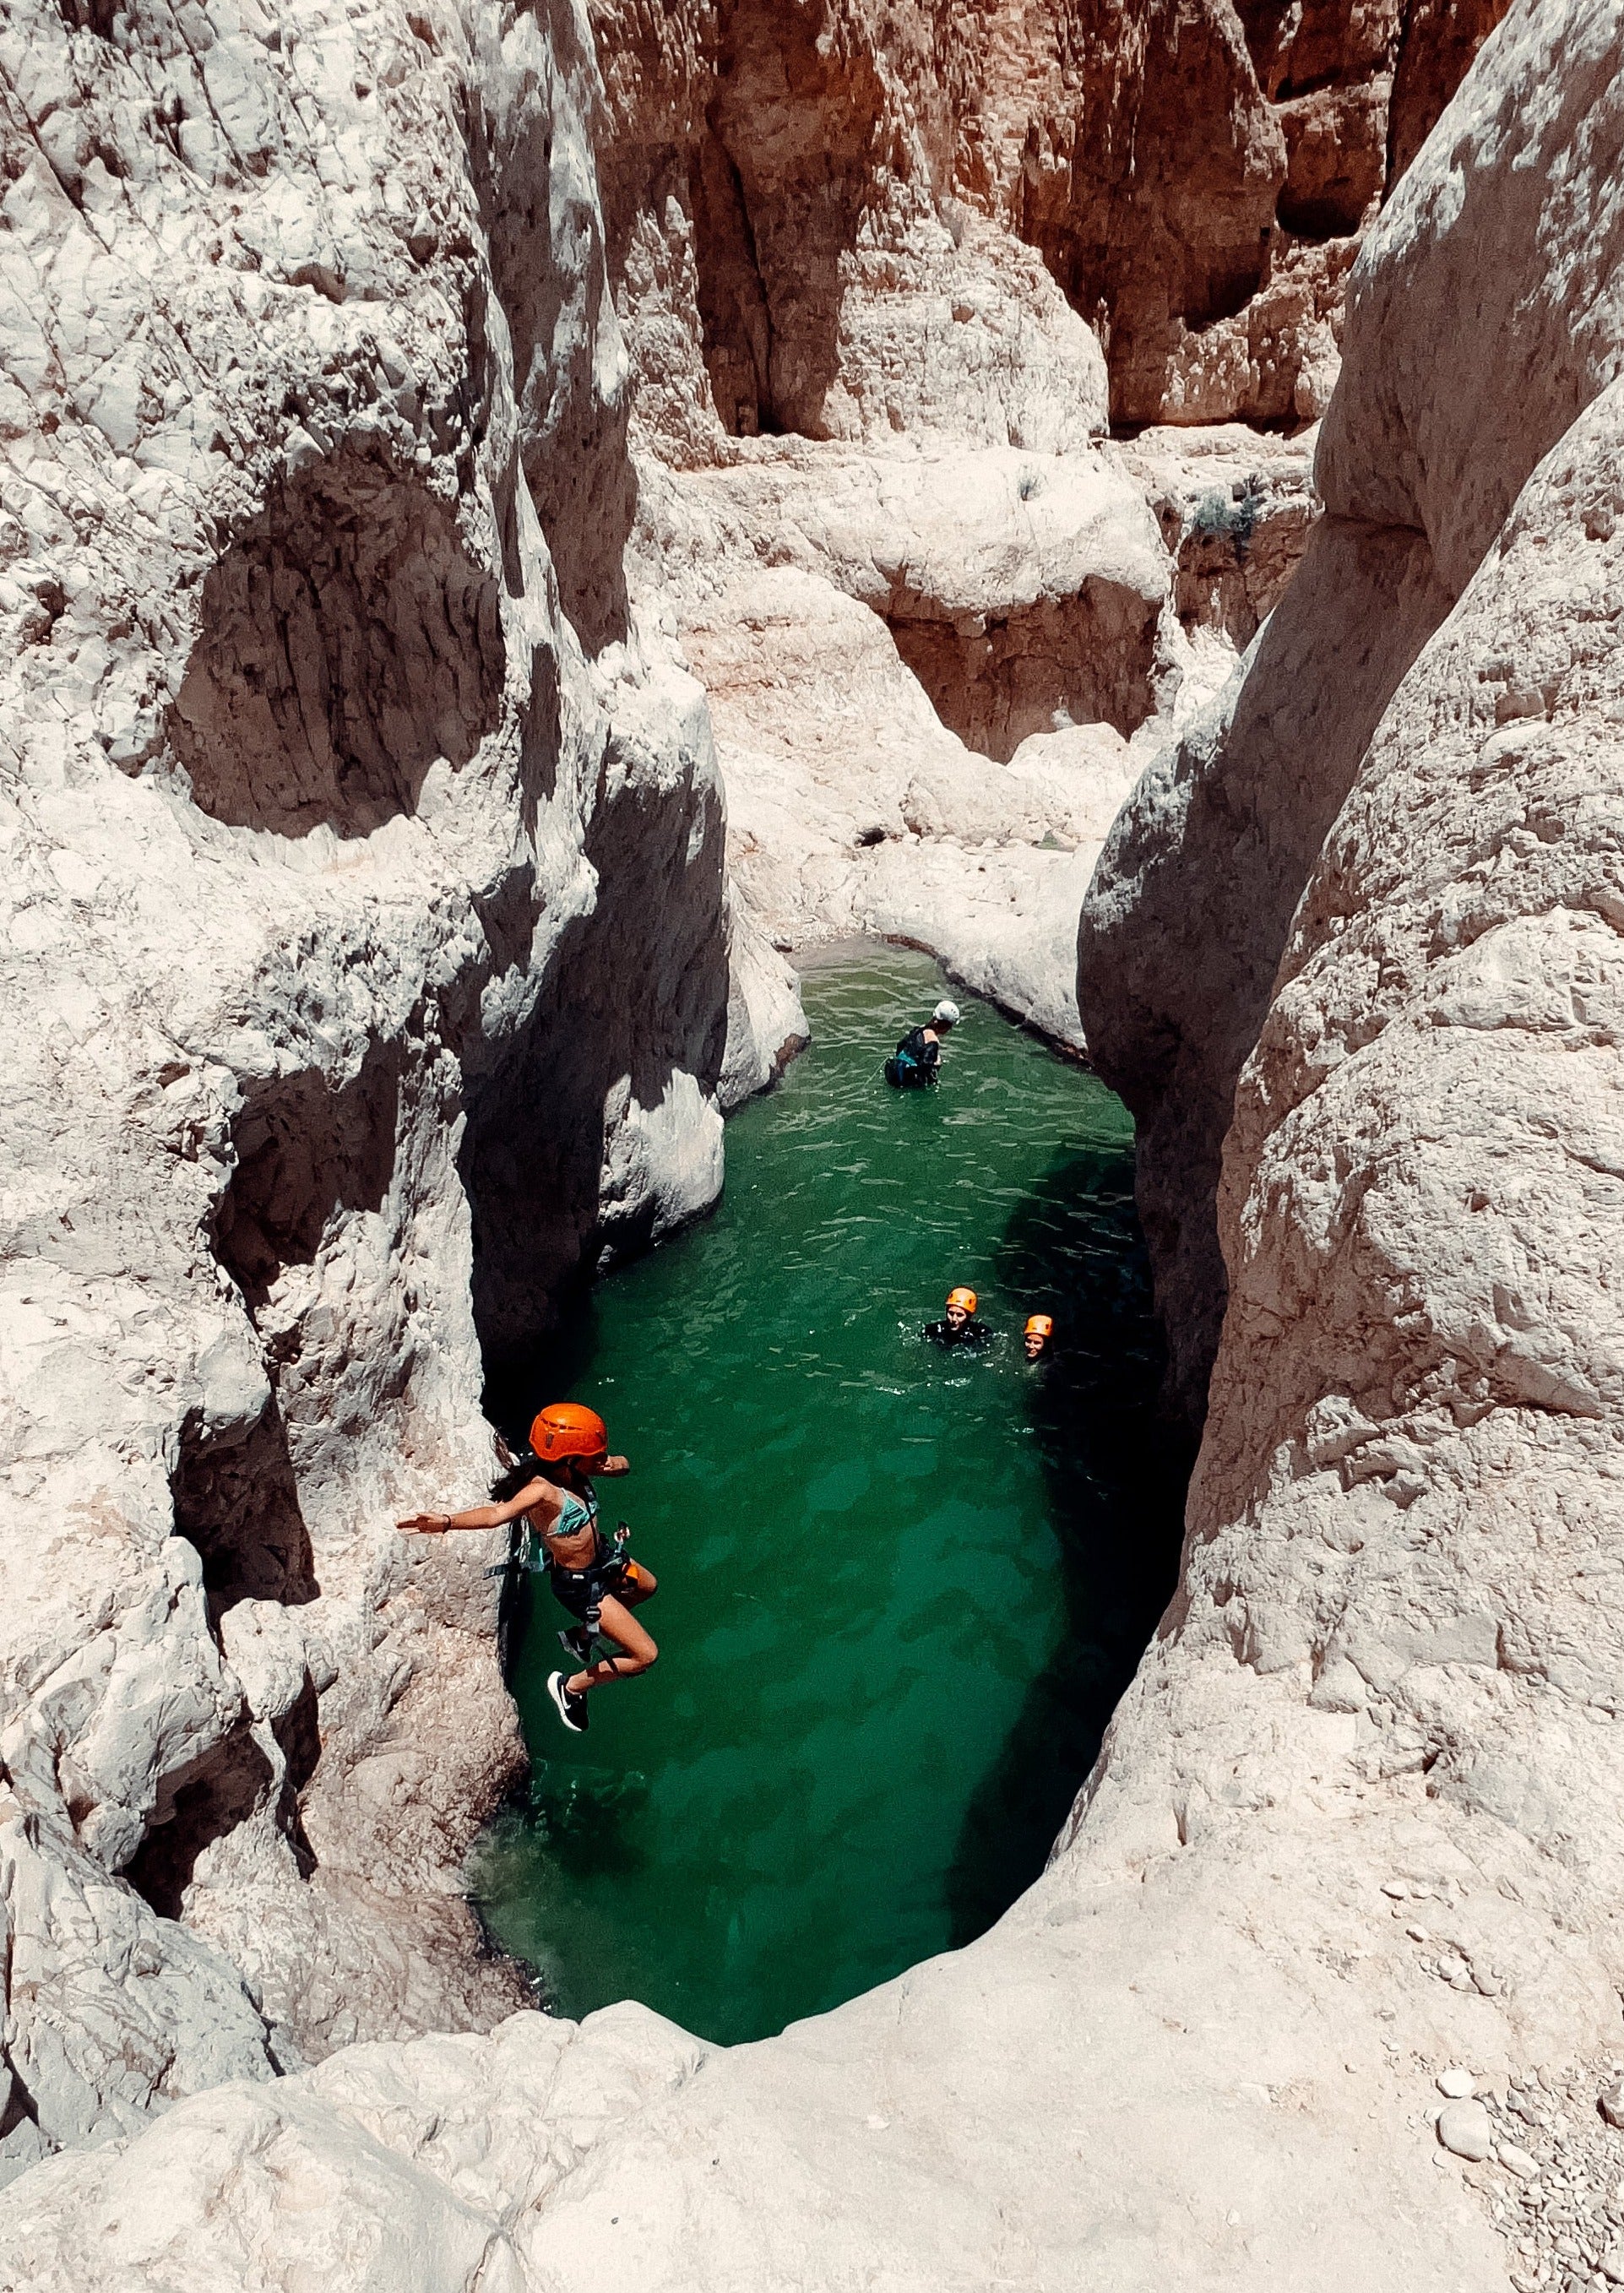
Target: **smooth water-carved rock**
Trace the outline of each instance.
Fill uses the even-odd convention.
[[[638,2011],[501,2020],[501,1979],[465,1957],[447,1860],[511,1750],[479,1550],[407,1552],[374,1526],[392,1507],[462,1492],[490,1462],[474,1401],[473,1222],[506,1241],[524,1169],[489,1173],[520,1101],[554,1073],[595,1155],[563,1154],[534,1264],[676,1211],[709,1181],[717,1098],[770,1064],[788,1006],[749,920],[725,897],[700,702],[683,674],[604,634],[614,585],[582,563],[579,644],[557,612],[464,166],[474,89],[498,118],[546,99],[578,163],[579,53],[537,23],[324,23],[301,79],[335,152],[389,124],[403,181],[278,165],[295,107],[255,27],[176,55],[41,13],[5,56],[50,174],[30,150],[0,239],[22,384],[0,397],[28,514],[0,604],[12,636],[0,2243],[44,2286],[199,2274],[822,2286],[899,2270],[923,2283],[1314,2284],[1360,2293],[1549,2281],[1575,2240],[1528,2189],[1586,2185],[1611,2089],[1620,1966],[1618,12],[1596,0],[1511,14],[1378,227],[1359,274],[1320,474],[1329,515],[1232,689],[1186,729],[1111,835],[1083,986],[1108,1054],[1145,1106],[1155,1237],[1197,1340],[1220,1248],[1232,1292],[1213,1373],[1184,1579],[1046,1876],[990,1935],[768,2045],[704,2050]],[[449,482],[472,455],[461,525],[501,573],[503,717],[368,835],[232,826],[190,805],[164,749],[198,591],[271,480],[213,445],[233,424],[281,454],[289,385],[331,406],[335,372],[400,369],[389,418]],[[742,882],[799,847],[811,896],[955,907],[966,960],[1047,978],[993,911],[1009,887],[1082,868],[1120,734],[1062,727],[986,766],[1023,838],[990,856],[999,893],[973,903],[973,758],[907,676],[831,525],[756,565],[752,629],[698,486],[640,528],[627,636],[635,634],[651,536],[681,570],[670,622],[703,634],[760,812],[806,805],[803,846],[730,822]],[[199,358],[173,401],[91,219],[139,201],[156,249],[140,296],[189,317]],[[679,300],[684,209],[652,235],[634,199],[611,225],[615,275],[646,295],[644,358]],[[602,1063],[538,1059],[503,1099],[502,1060],[557,1041],[561,962],[596,1025],[650,1032],[597,1097]],[[829,734],[866,726],[841,788],[796,776],[820,669]],[[1439,2068],[1482,2065],[1464,2167],[1434,2139]],[[642,910],[662,920],[706,989],[648,1000]],[[659,11],[626,45],[693,91],[705,61]],[[95,75],[151,75],[187,171]],[[333,1188],[303,1167],[279,1108],[337,1126]],[[1502,2140],[1500,2100],[1555,2087],[1584,2111]],[[267,1448],[271,1563],[233,1459]],[[553,249],[594,308],[591,231]],[[87,352],[88,309],[118,314],[118,352]],[[716,474],[731,483],[800,450],[761,447]]]
[[[1081,1047],[1071,976],[1075,918],[1095,850],[1128,782],[1122,735],[1111,722],[1071,727],[1071,786],[1014,776],[1015,727],[1037,719],[1032,739],[1048,736],[1065,706],[1026,707],[1010,723],[1009,690],[968,677],[964,666],[1013,599],[1022,613],[1099,634],[1114,618],[1130,632],[1120,646],[1081,663],[1094,699],[1112,685],[1129,727],[1143,722],[1152,663],[1159,662],[1168,560],[1139,491],[1111,466],[1069,456],[1043,465],[1006,450],[879,458],[849,448],[763,450],[731,468],[650,483],[646,516],[682,612],[684,653],[707,688],[729,792],[730,867],[737,892],[770,932],[796,944],[868,929],[934,948],[961,977],[1071,1045]],[[892,633],[907,608],[957,650],[941,706],[910,671]],[[950,718],[958,702],[998,717],[1007,766],[966,746]],[[934,804],[931,789],[976,787],[978,801]],[[1063,674],[1062,653],[1040,655],[1035,675]],[[776,563],[763,569],[755,538],[771,531]]]
[[[1542,248],[1563,228],[1553,202],[1530,222],[1516,209],[1521,177],[1483,166],[1465,224],[1422,232],[1406,271],[1378,270],[1355,296],[1354,352],[1368,362],[1355,374],[1321,444],[1317,477],[1330,515],[1232,702],[1157,765],[1115,829],[1083,920],[1081,945],[1090,1044],[1141,1120],[1140,1190],[1173,1346],[1172,1391],[1179,1408],[1198,1422],[1224,1304],[1225,1279],[1211,1207],[1237,1078],[1262,1024],[1294,910],[1378,721],[1414,657],[1481,558],[1534,462],[1571,419],[1573,403],[1606,371],[1612,296],[1603,289],[1576,326],[1558,304],[1570,273],[1562,259],[1532,288],[1485,264],[1485,247],[1533,229]],[[1473,348],[1458,379],[1440,389],[1423,308],[1455,307],[1468,277],[1474,299]],[[1539,166],[1554,168],[1571,124],[1554,109],[1529,123]],[[1310,675],[1309,660],[1334,644],[1345,655],[1342,688]],[[1405,190],[1401,214],[1439,213],[1436,183]],[[1509,716],[1526,687],[1507,667],[1497,707]],[[1193,886],[1213,887],[1214,908],[1197,923],[1187,905]],[[1593,226],[1604,249],[1612,226],[1604,207]]]
[[[1138,1128],[1137,1190],[1169,1347],[1168,1401],[1199,1427],[1227,1292],[1212,1208],[1238,1075],[1257,1037],[1297,903],[1384,709],[1450,603],[1423,537],[1407,527],[1375,529],[1329,517],[1315,531],[1299,572],[1228,689],[1176,745],[1158,756],[1111,831],[1084,907],[1079,940],[1079,984],[1092,1056],[1135,1113]]]
[[[634,577],[650,609],[670,618],[716,709],[741,889],[764,931],[784,945],[867,927],[920,938],[966,978],[1077,1045],[1064,950],[1082,871],[1006,834],[967,863],[941,837],[901,859],[890,848],[911,769],[948,749],[930,733],[896,776],[922,692],[942,728],[974,753],[1005,764],[1027,737],[1103,721],[1130,735],[1157,715],[1172,732],[1217,685],[1285,583],[1313,513],[1300,450],[1290,479],[1241,473],[1235,509],[1208,533],[1176,449],[1120,459],[1102,444],[1108,413],[1193,424],[1239,412],[1292,423],[1321,412],[1335,372],[1342,283],[1354,242],[1301,246],[1274,223],[1287,152],[1273,100],[1298,91],[1280,69],[1264,94],[1241,27],[1226,6],[970,14],[942,20],[843,1],[783,18],[751,6],[595,12],[609,92],[602,157],[615,304],[637,382],[631,430],[642,472]],[[1360,151],[1378,151],[1384,115],[1373,79],[1394,31],[1386,13],[1372,28],[1319,28],[1310,80],[1368,96]],[[884,617],[893,648],[875,648],[817,586],[763,580],[788,565],[860,598]],[[808,667],[820,651],[841,664],[839,763],[824,768],[832,705]],[[1131,497],[1148,493],[1179,556],[1174,587]],[[796,692],[805,717],[785,755]]]
[[[4,178],[1,586],[7,1042],[1,1305],[7,1605],[0,1639],[1,2171],[113,2132],[231,2076],[263,2079],[354,2038],[489,2027],[522,1997],[513,1971],[481,1954],[455,1869],[521,1755],[495,1657],[496,1583],[392,1532],[398,1512],[476,1495],[494,1469],[480,1349],[535,1336],[563,1274],[700,1209],[719,1184],[720,1093],[764,1081],[796,1026],[784,977],[755,949],[749,995],[732,992],[720,798],[701,692],[625,614],[626,401],[586,129],[596,72],[579,20],[376,6],[271,21],[251,5],[177,31],[166,11],[24,9],[0,36],[0,65],[15,98]],[[590,1057],[566,1056],[561,1001],[590,1016]],[[502,232],[485,230],[494,168],[507,202]]]

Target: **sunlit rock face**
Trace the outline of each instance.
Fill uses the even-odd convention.
[[[587,117],[597,82],[585,29],[566,11],[240,8],[14,9],[0,36],[9,89],[0,245],[4,356],[0,591],[7,1036],[0,1331],[7,1471],[0,1677],[0,1846],[6,1992],[0,2160],[12,2169],[229,2076],[263,2078],[352,2038],[488,2025],[521,1997],[511,1972],[481,1957],[455,1880],[461,1851],[520,1757],[495,1658],[489,1553],[403,1545],[393,1514],[481,1495],[493,1465],[479,1352],[523,1344],[582,1259],[652,1239],[716,1192],[723,1099],[759,1085],[796,1022],[792,997],[726,909],[722,805],[701,690],[641,636],[625,604],[626,366],[609,300]]]
[[[730,805],[730,859],[745,910],[782,947],[872,929],[923,941],[969,982],[1075,1048],[1084,1040],[1070,984],[1074,919],[1099,843],[1076,822],[1115,806],[1123,781],[1101,728],[1131,741],[1136,771],[1215,693],[1291,574],[1314,512],[1307,437],[1335,382],[1345,272],[1390,181],[1389,96],[1402,56],[1408,134],[1418,142],[1491,20],[1450,8],[1231,9],[1228,0],[877,10],[861,0],[691,0],[659,11],[597,0],[592,13],[607,90],[600,156],[610,286],[636,382],[629,433],[641,481],[629,577],[709,692]],[[1006,776],[1023,740],[1073,732],[1071,792],[1045,813]],[[994,798],[969,819],[909,806],[918,776],[980,781]]]
[[[0,1311],[5,1606],[0,1631],[2,2250],[53,2289],[109,2277],[537,2289],[590,2273],[611,2284],[1056,2283],[1087,2265],[1111,2285],[1499,2286],[1505,2183],[1434,2163],[1434,2075],[1468,2064],[1501,2114],[1510,2076],[1563,2066],[1539,2132],[1561,2184],[1617,2038],[1615,1645],[1604,1586],[1617,1532],[1618,1344],[1598,1269],[1616,1260],[1616,38],[1611,8],[1552,0],[1503,24],[1424,150],[1493,5],[1357,10],[701,8],[64,7],[21,4],[0,29],[9,92],[0,227],[0,675],[8,1031]],[[524,2012],[511,1969],[479,1957],[456,1865],[520,1756],[494,1657],[495,1552],[396,1542],[393,1514],[479,1495],[494,1464],[480,1364],[522,1349],[578,1269],[657,1239],[715,1196],[723,1107],[765,1082],[802,1023],[771,943],[895,931],[1101,1065],[1135,1106],[1177,1398],[1208,1421],[1184,1582],[1046,1877],[984,1941],[764,2048],[710,2053],[634,2007],[574,2027]],[[1580,2236],[1534,2205],[1526,2281],[1604,2244],[1603,2200]],[[1312,491],[1297,425],[1323,412],[1345,351]]]
[[[1095,334],[1006,217],[954,192],[950,97],[936,42],[958,36],[922,11],[753,5],[594,11],[608,95],[601,159],[611,284],[636,383],[631,432],[641,485],[631,558],[633,589],[672,632],[710,695],[728,798],[730,862],[742,911],[782,947],[863,931],[895,932],[938,950],[962,976],[1068,1043],[1079,1044],[1069,944],[1099,830],[1077,835],[1079,815],[1109,814],[1127,782],[1116,756],[1168,685],[1166,552],[1140,488],[1096,448],[1107,418],[1107,373]],[[1027,737],[1102,725],[1112,736],[1102,777],[1099,742],[1084,741],[1046,808],[1004,773]],[[938,813],[923,833],[908,793],[918,774],[988,774],[998,795],[967,847],[963,822]]]
[[[1081,317],[1104,346],[1113,422],[1304,421],[1323,411],[1336,372],[1343,282],[1357,243],[1504,11],[1504,0],[1052,0],[953,10],[917,0],[881,11],[860,0],[689,0],[663,10],[594,0],[592,14],[609,90],[609,129],[602,160],[611,277],[644,385],[642,416],[676,448],[709,458],[716,433],[845,438],[935,430],[1040,450],[1085,440],[1092,414],[1066,312]]]

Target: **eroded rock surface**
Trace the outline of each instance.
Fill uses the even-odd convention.
[[[1322,412],[1337,373],[1345,280],[1362,231],[1392,182],[1388,100],[1402,51],[1411,150],[1491,25],[1492,11],[1231,7],[1228,0],[1092,0],[969,11],[828,0],[788,11],[754,0],[694,0],[658,12],[599,0],[593,15],[609,90],[602,159],[612,288],[637,383],[630,431],[641,474],[633,584],[673,631],[714,700],[742,897],[763,930],[783,946],[869,928],[921,938],[964,976],[1072,1045],[1082,1038],[1067,985],[1071,918],[1087,865],[1053,852],[1064,831],[1025,837],[1019,803],[967,860],[955,830],[907,824],[910,781],[955,750],[1007,765],[1024,737],[1093,725],[1135,733],[1142,762],[1217,688],[1290,576],[1315,510],[1303,429]],[[1149,429],[1118,456],[1102,442],[1109,422]],[[1159,562],[1135,494],[1151,506],[1174,563]],[[890,647],[844,608],[853,596],[883,619]],[[1262,441],[1235,417],[1297,433]]]
[[[1099,843],[1139,764],[1125,736],[1147,721],[1165,666],[1162,623],[1168,566],[1158,529],[1135,486],[1092,456],[1034,460],[1005,449],[877,457],[855,449],[795,446],[701,474],[644,473],[642,574],[680,615],[683,657],[707,687],[728,789],[730,869],[736,895],[780,944],[802,944],[869,930],[932,946],[966,979],[1071,1044],[1081,1044],[1071,961],[1077,912]],[[937,701],[902,657],[917,642],[925,675],[940,668]],[[1051,743],[1046,778],[1029,770],[1032,742]],[[1029,651],[1012,632],[1024,616],[1033,631]],[[1001,644],[1001,677],[988,660]]]
[[[1107,355],[1114,421],[1310,420],[1323,410],[1335,376],[1342,281],[1361,230],[1416,151],[1504,7],[1498,0],[1383,0],[1285,7],[1274,0],[1060,0],[950,10],[917,0],[879,12],[859,0],[820,0],[787,12],[761,0],[690,0],[660,11],[598,0],[592,12],[610,88],[611,130],[603,165],[612,274],[661,429],[707,457],[711,430],[845,438],[937,427],[1038,450],[1087,429],[1087,402],[1067,399],[1073,313],[1098,332]]]
[[[462,1851],[521,1756],[495,1661],[493,1553],[406,1546],[389,1528],[396,1511],[480,1495],[493,1466],[479,1353],[524,1341],[582,1254],[643,1241],[711,1199],[720,1180],[722,1100],[759,1084],[798,1020],[782,976],[726,909],[722,803],[701,689],[614,612],[625,528],[584,514],[582,483],[629,502],[625,366],[609,301],[587,123],[597,82],[583,27],[570,17],[396,7],[172,10],[14,8],[0,30],[6,103],[0,215],[0,703],[6,1029],[0,1336],[6,1605],[0,1641],[0,2172],[122,2129],[198,2087],[272,2074],[355,2038],[490,2025],[522,1997],[513,1971],[481,1957],[456,1876]],[[526,201],[525,299],[490,205],[497,165],[510,214]]]
[[[988,26],[845,5],[793,13],[741,6],[642,12],[602,5],[594,15],[610,99],[602,159],[612,284],[637,383],[631,432],[641,482],[632,583],[709,692],[730,805],[734,880],[747,913],[782,947],[872,929],[920,941],[969,981],[1073,1047],[1082,1042],[1070,982],[1072,927],[1098,837],[1079,838],[1078,819],[1106,817],[1123,790],[1115,742],[1159,717],[1161,732],[1217,683],[1300,550],[1311,509],[1305,448],[1282,441],[1263,454],[1281,482],[1256,481],[1240,435],[1215,483],[1239,495],[1176,597],[1172,562],[1189,537],[1168,498],[1189,480],[1176,446],[1164,446],[1152,477],[1103,445],[1111,385],[1098,341],[1031,232],[1007,170],[988,176],[967,122],[1007,61]],[[1038,814],[1000,774],[1026,739],[1082,728],[1071,774],[1090,793]],[[945,773],[1000,790],[1008,800],[959,815],[909,807],[914,780]],[[1048,56],[1054,27],[1024,28]]]
[[[1328,515],[1276,604],[1280,559],[1252,555],[1248,503],[1274,501],[1283,537],[1304,494],[1269,450],[1093,445],[1104,367],[1041,268],[1010,259],[991,187],[1043,172],[1007,101],[1022,52],[1000,14],[975,18],[980,142],[929,92],[921,19],[882,49],[857,15],[617,14],[606,262],[583,122],[594,98],[584,25],[490,12],[70,22],[28,13],[3,53],[26,126],[6,193],[10,1058],[4,1300],[9,1603],[0,1645],[6,1970],[0,2250],[28,2284],[1571,2288],[1624,2222],[1604,2166],[1618,2077],[1620,1643],[1612,1587],[1623,1480],[1618,12],[1600,0],[1518,9],[1489,46],[1372,234],[1319,458]],[[1071,613],[1105,579],[1176,734],[1112,831],[1084,923],[1089,1039],[1143,1124],[1147,1222],[1192,1411],[1217,1349],[1182,1584],[1044,1881],[971,1948],[777,2039],[708,2051],[640,2011],[509,2016],[509,1978],[470,1956],[448,1861],[513,1754],[491,1656],[491,1589],[473,1547],[404,1552],[380,1525],[394,1508],[479,1486],[476,1342],[525,1335],[527,1313],[585,1250],[628,1246],[706,1198],[721,1106],[797,1023],[753,913],[965,933],[957,963],[1064,1036],[1053,941],[1095,841],[1158,730],[1126,651],[1090,723],[1027,729],[1007,677],[973,694],[965,652],[1012,598]],[[1379,76],[1309,18],[1189,16],[1185,57],[1245,127],[1191,275],[1224,262],[1270,167],[1295,182],[1298,221],[1365,195]],[[1112,363],[1202,361],[1256,302],[1190,328],[1190,304],[1135,306]],[[988,190],[961,228],[917,150],[979,150]],[[700,688],[663,648],[679,639],[715,695],[736,899]],[[952,660],[905,667],[893,619],[954,629]],[[949,389],[948,328],[985,325],[975,387]],[[979,757],[939,711],[957,692],[1006,755]],[[1208,715],[1189,714],[1228,648],[1250,649]],[[632,408],[609,286],[620,295],[644,416]],[[974,552],[946,550],[933,524],[974,509]],[[1174,52],[1169,20],[1125,27],[1147,58]]]
[[[0,2232],[53,2289],[121,2269],[179,2283],[297,2283],[307,2264],[379,2287],[398,2278],[403,2224],[424,2287],[829,2285],[883,2273],[907,2286],[1047,2285],[1087,2274],[1122,2289],[1254,2287],[1558,2289],[1611,2276],[1621,2218],[1617,2162],[1621,1625],[1612,1595],[1624,1501],[1624,1341],[1613,1280],[1624,1222],[1618,1003],[1623,917],[1624,385],[1617,374],[1620,25],[1604,0],[1566,0],[1510,15],[1367,246],[1350,312],[1347,368],[1321,453],[1329,515],[1224,702],[1149,778],[1109,843],[1089,925],[1113,966],[1085,971],[1084,999],[1160,1140],[1198,1175],[1224,1127],[1216,1229],[1230,1279],[1180,1589],[1043,1881],[982,1941],[764,2046],[707,2052],[636,2011],[348,2051],[313,2072],[182,2100],[150,2131],[28,2173],[0,2204]],[[1202,1066],[1168,982],[1204,964],[1215,1057]],[[1000,768],[1046,802],[1066,760],[1039,742]],[[973,803],[947,751],[917,787],[917,812]],[[1428,321],[1431,296],[1474,317],[1460,332]]]
[[[1114,830],[1083,918],[1080,961],[1090,983],[1089,1041],[1141,1121],[1140,1189],[1173,1348],[1173,1393],[1197,1423],[1222,1317],[1225,1277],[1211,1204],[1240,1067],[1256,1042],[1299,896],[1377,724],[1417,652],[1473,575],[1534,463],[1612,369],[1612,288],[1599,286],[1579,314],[1570,304],[1590,250],[1569,252],[1548,207],[1531,223],[1520,211],[1521,175],[1485,160],[1465,179],[1442,169],[1425,190],[1404,189],[1400,212],[1421,201],[1434,227],[1404,269],[1374,268],[1351,305],[1367,322],[1352,339],[1362,361],[1321,444],[1317,473],[1328,512],[1300,575],[1262,637],[1251,670],[1179,748],[1163,753]],[[1571,122],[1554,90],[1529,123],[1539,167],[1602,169],[1588,142],[1570,149]],[[1436,341],[1421,312],[1472,308],[1458,368],[1440,387]],[[1550,276],[1495,271],[1486,249],[1539,231]],[[1596,280],[1609,280],[1611,199],[1601,192],[1590,225],[1603,251]],[[1313,657],[1336,648],[1344,685],[1309,674]],[[1456,229],[1443,229],[1448,202],[1464,181],[1471,199]],[[1441,142],[1473,125],[1463,96],[1439,133]]]

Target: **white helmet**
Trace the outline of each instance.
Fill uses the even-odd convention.
[[[933,1014],[933,1024],[950,1027],[959,1023],[960,1015],[957,1006],[950,1001],[943,1000],[937,1004]]]

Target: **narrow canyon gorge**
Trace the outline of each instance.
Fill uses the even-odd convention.
[[[663,2289],[1302,2288],[1594,2293],[1624,2277],[1624,11],[1603,0],[8,0],[0,13],[0,832],[6,996],[0,1236],[0,2291]],[[859,936],[902,942],[1102,1076],[1131,1109],[1174,1427],[1199,1439],[1178,1584],[1042,1876],[982,1939],[757,2045],[713,2046],[631,2000],[573,2022],[542,2011],[465,1900],[467,1851],[526,1762],[497,1649],[505,1535],[403,1541],[395,1517],[490,1485],[498,1459],[482,1398],[594,1275],[674,1236],[720,1194],[725,1123],[806,1041],[795,960]]]

